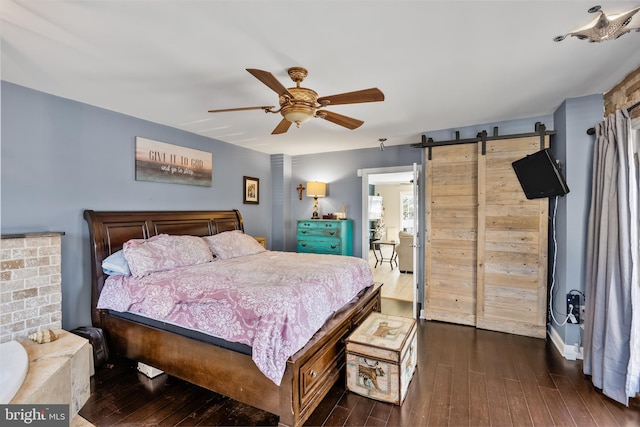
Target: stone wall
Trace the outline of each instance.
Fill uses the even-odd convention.
[[[638,68],[625,77],[623,81],[619,83],[604,95],[605,113],[605,117],[617,110],[630,107],[640,102],[640,68]],[[631,111],[630,116],[633,118],[640,117],[640,107],[636,107]]]
[[[0,245],[0,342],[23,339],[28,335],[40,329],[60,329],[62,317],[61,308],[61,240],[63,233],[34,233],[29,234],[1,236]]]

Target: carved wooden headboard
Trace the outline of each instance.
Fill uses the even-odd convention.
[[[213,235],[224,231],[237,230],[244,230],[241,214],[238,210],[212,211],[102,211],[84,210],[84,218],[88,222],[91,253],[91,280],[92,284],[91,301],[91,312],[93,325],[99,326],[100,318],[96,305],[106,277],[102,270],[102,261],[111,254],[121,249],[126,241],[133,239],[147,238],[160,234],[206,236]]]

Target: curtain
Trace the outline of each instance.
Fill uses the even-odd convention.
[[[640,313],[638,263],[638,197],[637,165],[634,161],[630,119],[626,109],[613,113],[596,127],[596,139],[594,148],[591,204],[588,227],[585,294],[587,314],[585,321],[584,358],[584,373],[591,376],[594,385],[602,390],[604,394],[617,401],[628,406],[628,398],[637,392],[640,373]]]
[[[632,149],[629,160],[632,182],[630,182],[630,205],[636,208],[631,210],[631,235],[636,236],[635,243],[632,239],[632,291],[631,295],[632,307],[632,319],[630,349],[630,359],[628,367],[626,391],[629,398],[640,392],[640,172],[639,168],[640,140],[640,118],[631,123],[636,123],[635,130],[631,134],[631,145]],[[635,170],[635,188],[633,178],[634,168]]]

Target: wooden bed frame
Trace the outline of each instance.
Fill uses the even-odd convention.
[[[327,322],[319,332],[298,352],[289,359],[281,385],[277,386],[259,371],[250,356],[177,334],[112,315],[106,310],[97,309],[96,304],[106,278],[100,263],[110,254],[122,248],[123,243],[132,238],[146,238],[158,234],[206,236],[229,230],[244,230],[241,214],[238,210],[216,211],[159,211],[101,212],[86,210],[83,215],[88,223],[90,235],[92,283],[91,302],[92,324],[104,330],[111,352],[153,366],[169,374],[279,416],[279,424],[298,427],[307,419],[344,372],[345,360],[344,338],[372,311],[380,311],[380,284],[365,289],[357,301],[347,305]]]

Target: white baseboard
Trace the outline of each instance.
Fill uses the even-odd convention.
[[[549,337],[554,345],[563,357],[569,360],[583,360],[583,347],[577,347],[577,344],[571,345],[565,344],[563,340],[554,328],[548,327],[547,329]]]

